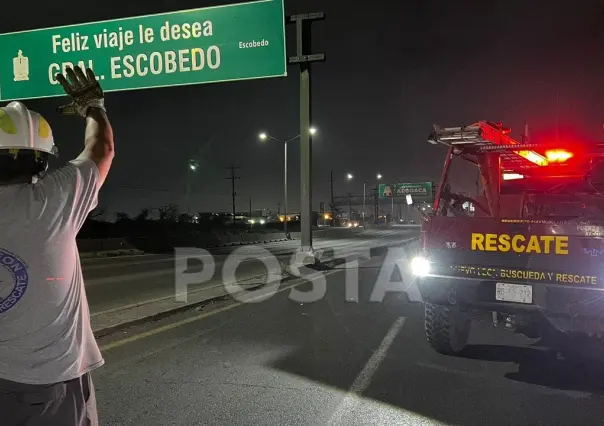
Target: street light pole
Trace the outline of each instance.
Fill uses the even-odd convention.
[[[263,132],[259,134],[260,140],[265,140],[270,139],[275,141],[284,143],[284,231],[286,238],[289,238],[287,223],[288,205],[288,144],[297,139],[301,137],[298,135],[286,140],[282,140],[274,137],[267,133]],[[310,127],[307,132],[312,136],[316,134],[317,130],[315,127]]]
[[[287,180],[288,176],[287,168],[288,156],[287,149],[289,141],[285,141],[284,146],[284,229],[285,237],[289,240],[288,228],[287,230],[288,198],[288,184]]]
[[[376,178],[377,179],[376,183],[376,187],[375,198],[376,196],[375,203],[375,216],[374,220],[375,224],[379,225],[379,217],[378,219],[379,213],[379,182],[382,178],[384,176],[380,173],[377,173]]]
[[[366,200],[366,181],[364,181],[363,186],[363,213],[362,215],[363,227],[365,227],[365,218]]]
[[[352,193],[348,192],[349,209],[348,220],[349,224],[352,220],[352,216],[351,218],[352,213],[351,208],[351,194]],[[349,182],[353,179],[353,175],[350,173],[347,174],[347,179]]]
[[[379,192],[379,188],[376,184],[376,188],[373,189],[374,195],[374,225],[379,225],[379,217],[378,219],[379,213],[379,195],[378,190]]]
[[[330,202],[331,222],[331,226],[334,227],[335,225],[335,219],[334,208],[335,210],[334,200],[333,171],[332,169],[330,172]]]

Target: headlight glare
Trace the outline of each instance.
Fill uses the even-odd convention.
[[[412,259],[411,264],[411,271],[413,275],[418,276],[427,276],[430,272],[430,264],[428,260],[423,257],[419,256]]]

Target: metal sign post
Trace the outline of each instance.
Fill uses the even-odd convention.
[[[310,50],[310,25],[312,21],[325,19],[322,11],[317,13],[293,15],[289,17],[289,23],[296,23],[296,41],[297,49],[296,56],[289,58],[289,63],[299,65],[300,69],[300,130],[301,176],[301,251],[311,253],[313,252],[312,243],[312,148],[310,140],[311,113],[310,66],[311,62],[325,61],[325,54],[305,54],[305,51]]]

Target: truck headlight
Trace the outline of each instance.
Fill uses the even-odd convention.
[[[413,258],[411,262],[411,271],[413,275],[418,276],[427,276],[430,272],[430,264],[428,260],[423,257],[419,256]]]

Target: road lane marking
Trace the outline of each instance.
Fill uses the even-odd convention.
[[[359,400],[359,396],[368,388],[375,373],[383,361],[388,351],[394,340],[405,324],[406,317],[399,317],[393,324],[377,349],[376,349],[352,384],[347,394],[334,412],[329,422],[330,425],[339,425],[349,423],[344,421],[343,417],[352,413]]]
[[[406,317],[399,317],[393,324],[380,345],[370,358],[361,372],[357,377],[350,388],[348,392],[359,394],[363,392],[368,387],[375,372],[384,359],[389,348],[404,325]]]

